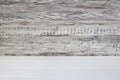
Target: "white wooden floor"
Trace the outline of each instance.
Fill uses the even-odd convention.
[[[0,80],[120,80],[120,57],[2,57],[1,55],[0,60]]]

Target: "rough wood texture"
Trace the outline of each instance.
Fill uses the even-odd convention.
[[[92,55],[90,56],[97,55],[120,55],[120,0],[0,0],[0,55],[85,55]]]

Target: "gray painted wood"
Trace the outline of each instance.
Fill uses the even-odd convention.
[[[0,55],[89,55],[120,55],[120,1],[118,0],[0,0]]]

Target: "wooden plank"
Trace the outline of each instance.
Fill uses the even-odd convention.
[[[119,0],[117,1],[111,2],[113,1],[92,1],[76,1],[62,0],[64,1],[55,0],[51,1],[51,0],[46,1],[32,0],[7,0],[9,1],[1,2],[0,6],[1,5],[0,13],[1,17],[0,19],[5,20],[12,20],[21,19],[19,20],[28,19],[34,19],[40,20],[38,19],[57,20],[66,20],[71,19],[69,20],[80,19],[120,19],[120,9],[119,5],[120,1]]]
[[[65,0],[1,0],[0,3],[0,55],[73,55],[120,55],[120,7],[119,5],[120,1],[118,0]]]

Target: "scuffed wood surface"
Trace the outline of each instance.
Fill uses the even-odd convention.
[[[72,55],[104,55],[120,55],[120,1],[118,0],[0,0],[0,55]]]

